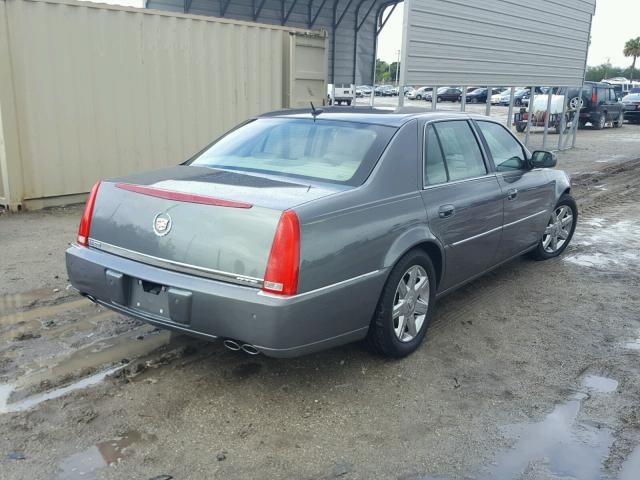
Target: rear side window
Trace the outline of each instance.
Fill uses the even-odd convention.
[[[443,156],[436,133],[433,127],[429,126],[427,130],[425,152],[425,172],[424,176],[425,184],[429,185],[433,185],[446,182],[448,178]]]
[[[487,173],[480,148],[473,132],[467,121],[448,121],[444,122],[439,122],[433,125],[439,140],[449,177],[449,181],[459,180],[481,176]]]
[[[525,164],[525,158],[523,148],[503,126],[492,122],[482,121],[476,122],[486,141],[497,170],[501,172],[517,170],[524,168]]]

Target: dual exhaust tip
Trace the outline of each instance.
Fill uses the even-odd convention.
[[[230,350],[235,351],[239,351],[241,350],[250,355],[257,355],[261,352],[253,345],[244,343],[240,343],[234,340],[230,339],[226,339],[223,341],[223,345]]]

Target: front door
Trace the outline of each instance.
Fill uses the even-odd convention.
[[[486,270],[494,264],[497,250],[500,243],[503,212],[502,193],[495,174],[488,169],[476,136],[469,122],[465,120],[432,122],[425,128],[424,185],[422,192],[431,231],[440,240],[445,250],[444,278],[439,290],[444,291]]]
[[[522,146],[506,128],[497,123],[486,121],[477,121],[476,123],[485,141],[486,148],[494,163],[503,197],[504,213],[504,221],[502,239],[498,254],[498,260],[505,260],[520,253],[539,242],[550,217],[555,195],[555,185],[543,169],[527,169],[526,154]]]

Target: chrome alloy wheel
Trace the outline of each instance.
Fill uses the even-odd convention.
[[[573,213],[570,207],[566,205],[561,205],[554,211],[544,232],[542,241],[545,252],[552,254],[562,248],[567,241],[571,232],[574,220]]]
[[[392,317],[395,334],[398,339],[402,342],[408,342],[414,339],[423,326],[428,311],[430,291],[430,287],[428,275],[423,267],[419,265],[414,265],[407,270],[400,280],[394,296]]]

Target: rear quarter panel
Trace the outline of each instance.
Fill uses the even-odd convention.
[[[310,203],[297,208],[301,224],[301,258],[299,291],[303,292],[319,288],[392,266],[401,255],[417,243],[430,237],[426,227],[426,213],[418,188],[418,132],[417,121],[412,120],[400,128],[389,144],[368,180],[361,187]],[[371,292],[371,300],[376,304],[379,292]]]

